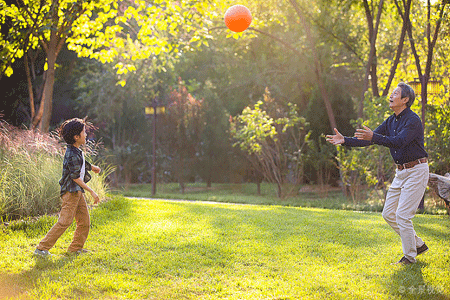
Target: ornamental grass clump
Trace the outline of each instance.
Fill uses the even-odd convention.
[[[62,161],[63,148],[54,135],[44,134],[30,130],[21,130],[9,125],[5,123],[0,123],[0,214],[3,219],[15,219],[27,216],[34,216],[53,213],[57,211],[59,206],[59,187],[58,183]]]
[[[45,134],[38,131],[20,129],[0,121],[0,217],[4,220],[10,220],[56,213],[60,208],[60,190],[59,181],[61,176],[65,144],[61,142],[56,133]],[[106,193],[105,178],[109,172],[104,172],[99,176],[93,176],[92,187],[99,191],[99,196],[105,197]],[[96,154],[96,152],[91,153],[86,151],[88,157]]]

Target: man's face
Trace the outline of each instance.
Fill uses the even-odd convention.
[[[393,110],[400,109],[404,106],[405,106],[409,99],[407,97],[403,98],[401,98],[401,89],[400,87],[396,87],[393,91],[390,96],[390,100],[389,107]]]

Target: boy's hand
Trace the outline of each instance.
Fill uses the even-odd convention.
[[[90,192],[92,196],[94,199],[94,204],[98,204],[100,200],[99,201],[99,196],[93,191]]]
[[[92,171],[95,173],[100,173],[101,172],[101,168],[97,166],[93,165],[90,167],[92,167]]]

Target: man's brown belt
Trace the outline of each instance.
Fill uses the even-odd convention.
[[[427,162],[427,158],[425,157],[423,158],[422,158],[412,161],[402,164],[397,164],[397,168],[400,170],[411,168],[417,165],[422,163],[426,163]]]

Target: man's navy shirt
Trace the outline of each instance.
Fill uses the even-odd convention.
[[[422,124],[419,116],[408,107],[397,116],[394,114],[388,118],[378,127],[373,132],[373,136],[372,141],[359,140],[353,137],[345,137],[344,145],[352,147],[362,147],[374,144],[382,145],[388,147],[396,164],[402,164],[419,159],[419,158],[428,157],[428,155],[424,147],[424,136]]]

